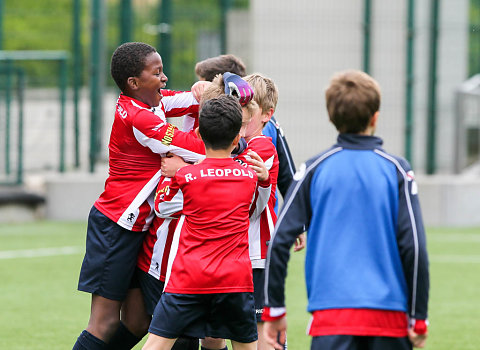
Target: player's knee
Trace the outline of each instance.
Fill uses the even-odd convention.
[[[213,350],[217,349],[221,350],[225,348],[226,346],[226,342],[224,339],[218,338],[205,337],[205,338],[201,340],[201,345],[203,350]]]
[[[151,319],[150,320],[150,316],[145,318],[139,318],[135,320],[127,319],[122,321],[127,329],[133,334],[138,337],[141,338],[147,334]]]
[[[89,323],[86,330],[100,339],[104,341],[108,341],[113,335],[116,331],[120,322],[118,318],[110,317],[109,318],[95,319],[90,319]]]

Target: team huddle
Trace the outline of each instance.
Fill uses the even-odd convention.
[[[297,173],[284,137],[273,116],[279,96],[273,80],[260,74],[245,75],[244,64],[233,55],[225,55],[199,62],[195,70],[200,80],[187,92],[167,90],[161,57],[151,45],[133,42],[120,45],[111,56],[111,75],[120,90],[109,145],[109,172],[104,191],[93,205],[88,220],[86,251],[80,273],[78,289],[92,294],[90,319],[87,327],[78,338],[72,349],[131,349],[148,333],[144,349],[227,349],[226,340],[230,340],[233,349],[285,349],[287,328],[284,289],[289,252],[294,244],[296,252],[305,246],[305,231],[308,239],[305,272],[311,322],[308,332],[313,337],[311,349],[407,349],[424,346],[427,332],[427,312],[429,281],[425,236],[413,173],[407,161],[382,151],[382,140],[374,136],[380,104],[380,90],[375,81],[364,73],[356,71],[343,72],[333,78],[325,96],[330,119],[339,132],[338,144],[303,164]],[[277,184],[285,201],[277,221]],[[175,117],[183,117],[181,130],[166,120]]]

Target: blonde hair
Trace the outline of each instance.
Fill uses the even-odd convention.
[[[207,100],[218,97],[225,94],[225,87],[222,74],[217,74],[208,88],[206,88],[201,97],[200,104],[200,110],[203,105]],[[245,108],[250,116],[251,117],[255,111],[260,107],[255,100],[252,100],[245,105],[241,108]]]
[[[275,111],[278,100],[278,91],[276,86],[273,80],[258,73],[254,73],[242,78],[250,84],[254,91],[254,99],[262,110],[263,113],[265,113],[272,109]]]

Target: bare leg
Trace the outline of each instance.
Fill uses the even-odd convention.
[[[218,338],[205,337],[204,339],[201,339],[201,346],[202,346],[207,349],[213,350],[218,349],[224,349],[226,345],[226,341],[224,339]]]
[[[175,339],[166,338],[150,333],[149,333],[147,341],[143,347],[142,350],[170,350],[175,342],[177,340]]]
[[[98,295],[92,294],[91,311],[89,322],[86,330],[94,336],[107,343],[115,332],[118,327],[120,320],[120,310],[122,302],[105,298]]]
[[[122,306],[121,311],[121,319],[124,324],[128,329],[131,332],[137,337],[141,338],[147,334],[149,325],[151,320],[151,316],[146,313],[144,302],[142,293],[140,288],[134,288],[128,290],[127,296]]]
[[[232,340],[231,342],[233,350],[256,350],[257,348],[257,341],[249,343],[240,343]]]

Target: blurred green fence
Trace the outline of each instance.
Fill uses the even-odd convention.
[[[169,80],[168,89],[188,89],[195,80],[194,65],[199,60],[223,53],[227,45],[226,41],[227,13],[233,9],[260,8],[260,1],[237,0],[43,0],[0,0],[0,51],[65,51],[70,53],[68,60],[63,63],[66,74],[63,78],[57,63],[34,60],[16,60],[14,69],[24,72],[24,88],[25,104],[23,109],[25,124],[23,168],[25,172],[42,171],[68,171],[78,169],[94,171],[95,164],[106,159],[109,123],[112,113],[103,102],[105,92],[118,93],[108,73],[108,65],[113,50],[121,43],[127,41],[144,41],[156,47],[162,56]],[[405,156],[410,160],[414,157],[412,144],[419,118],[415,119],[415,96],[424,93],[428,85],[426,122],[421,139],[428,140],[425,155],[428,173],[435,173],[437,167],[435,161],[437,148],[436,91],[442,72],[436,71],[438,53],[436,46],[437,35],[445,36],[450,24],[435,21],[448,16],[442,12],[448,0],[406,0],[403,13],[395,14],[395,19],[404,23],[406,39],[401,42],[405,44],[406,61],[405,70],[405,129],[402,135]],[[378,0],[363,0],[354,4],[359,24],[350,35],[356,39],[362,60],[361,68],[375,75],[380,71],[378,56],[379,40],[390,33],[379,33],[378,28],[386,14],[378,11],[386,2]],[[15,135],[19,134],[18,123],[7,120],[7,108],[17,104],[13,90],[9,101],[5,81],[0,87],[0,132],[10,141],[1,140],[0,179],[11,181],[11,172],[18,167],[13,162],[19,152],[12,149],[19,147]],[[469,77],[480,72],[480,0],[469,0]],[[418,71],[423,62],[414,62],[419,51],[431,52],[428,62],[429,71],[418,80]],[[327,62],[338,53],[338,39],[322,52],[322,60]],[[238,22],[243,28],[253,43],[256,28],[249,27],[250,23]],[[347,10],[342,8],[331,16],[338,23],[345,21]],[[273,3],[268,15],[260,14],[265,21],[273,21],[277,9]],[[263,43],[255,42],[254,49],[261,48],[267,50]],[[9,79],[18,81],[13,70]],[[67,87],[63,92],[58,92],[58,85]],[[334,38],[340,34],[332,32],[330,36]],[[311,2],[312,7],[320,6],[315,2]],[[292,32],[302,29],[291,27]],[[250,13],[252,19],[259,15]],[[416,148],[424,147],[417,142]],[[296,14],[291,12],[292,21]]]
[[[20,68],[0,65],[0,122],[0,141],[1,139],[0,150],[3,161],[0,165],[0,184],[21,184],[23,177],[23,109],[24,105],[23,101],[24,93],[24,71]]]
[[[185,0],[90,0],[25,0],[20,2],[13,0],[0,0],[0,48],[5,56],[17,52],[15,59],[1,60],[0,66],[6,78],[1,86],[0,105],[0,130],[2,137],[0,181],[9,182],[22,182],[22,169],[28,172],[43,171],[68,171],[79,168],[94,170],[95,164],[105,157],[108,140],[105,136],[105,110],[108,106],[103,105],[104,91],[116,89],[108,73],[108,65],[112,52],[120,43],[128,41],[143,41],[157,47],[162,56],[166,72],[169,78],[168,89],[189,89],[195,80],[194,65],[199,60],[220,54],[226,49],[225,20],[228,9],[235,7],[246,7],[249,1],[219,0],[201,0],[193,2]],[[15,107],[14,111],[23,110],[27,137],[21,140],[13,136],[23,133],[18,122],[13,123],[12,106],[17,106],[19,100],[10,89],[19,85],[6,84],[23,71],[23,95],[28,96],[21,107]],[[33,59],[32,52],[60,51],[65,52],[65,58],[60,60],[40,57]],[[12,180],[12,168],[19,169],[20,175]],[[23,167],[18,163],[17,158],[22,159]]]

